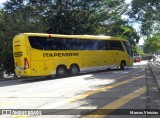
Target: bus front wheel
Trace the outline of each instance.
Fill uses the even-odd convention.
[[[78,74],[79,72],[79,67],[76,65],[71,65],[69,72],[69,74],[73,76]]]
[[[126,65],[125,61],[121,61],[120,68],[122,70],[124,70]]]
[[[56,72],[56,76],[59,77],[64,77],[66,74],[66,70],[67,70],[65,66],[58,66]]]

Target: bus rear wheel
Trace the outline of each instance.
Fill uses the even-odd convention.
[[[72,76],[77,75],[79,72],[80,71],[78,66],[76,65],[71,65],[69,70],[69,74]]]
[[[56,72],[56,76],[59,77],[64,77],[66,74],[66,70],[67,70],[65,66],[58,66]]]

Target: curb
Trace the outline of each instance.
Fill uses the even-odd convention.
[[[14,80],[18,80],[20,78],[0,78],[0,81],[5,81]]]
[[[0,78],[0,81],[4,81],[15,80],[27,80],[38,79],[42,79],[47,77],[43,76],[39,76],[41,77],[35,76],[37,77],[19,77],[15,78],[17,77],[11,78]],[[45,80],[46,79],[44,79],[44,80]]]
[[[146,65],[146,85],[147,89],[146,96],[147,96],[146,103],[146,108],[150,110],[151,109],[160,109],[160,95],[159,91],[157,87],[158,87],[157,81],[154,74],[150,64],[149,63],[147,67]],[[146,118],[158,118],[160,117],[156,117],[153,115],[147,115]]]

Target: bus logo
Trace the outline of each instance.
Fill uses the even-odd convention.
[[[75,56],[79,56],[79,54],[77,53],[43,53],[43,57],[66,57]]]

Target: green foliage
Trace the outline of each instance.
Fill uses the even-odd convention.
[[[135,21],[140,23],[141,25],[141,29],[140,31],[141,35],[146,36],[146,40],[144,47],[144,51],[145,53],[154,54],[159,52],[160,51],[159,46],[160,34],[159,36],[160,28],[160,10],[159,6],[160,2],[159,0],[132,0],[132,5],[131,3],[132,8],[129,13],[130,18],[134,19]]]
[[[0,68],[2,68],[4,72],[5,72],[8,74],[14,73],[14,64],[12,48],[12,40],[15,35],[20,33],[27,32],[43,32],[47,29],[47,25],[45,25],[42,18],[34,12],[33,12],[31,8],[27,6],[25,8],[24,5],[20,1],[10,0],[12,1],[7,1],[5,4],[4,12],[0,14],[0,27],[1,25],[0,34]]]
[[[139,46],[135,46],[134,50],[135,48],[134,53],[139,53],[140,55],[144,55],[144,53],[142,49],[141,50]]]
[[[4,21],[5,23],[3,13],[1,9],[0,11],[0,30],[1,28],[0,33],[0,73],[3,73],[1,72],[2,70],[2,66],[3,62],[2,58],[3,56],[2,51],[4,47],[3,48],[3,44],[4,32],[3,31],[5,26],[4,25]],[[1,74],[0,76],[1,78]]]
[[[109,32],[112,33],[110,35],[121,37],[127,40],[129,40],[129,41],[134,47],[139,41],[140,37],[136,30],[130,26],[126,26],[124,22],[123,21],[119,22],[118,22],[113,25],[110,25],[109,31],[110,30]]]
[[[152,55],[155,54],[156,54],[160,53],[160,34],[158,33],[159,34],[154,34],[150,39],[149,37],[145,43],[144,48],[144,52]]]
[[[59,1],[60,0],[56,0],[53,2],[55,3],[51,5],[51,10],[50,8],[46,18],[48,22],[49,27],[48,32],[51,33],[71,34],[101,34],[101,28],[103,29],[106,24],[112,21],[113,22],[117,22],[117,17],[120,17],[120,12],[123,12],[119,10],[118,10],[120,6],[123,6],[123,0],[115,0],[113,3],[113,0],[107,0],[109,1],[101,0],[103,1],[95,0],[86,1],[82,0],[73,0],[72,2],[67,0]],[[54,13],[52,12],[53,10],[54,12]]]
[[[158,27],[160,27],[160,11],[159,4],[160,4],[159,0],[132,0],[132,9],[129,14],[131,18],[135,18],[137,21],[141,23],[141,32],[142,34],[147,36],[149,37],[154,33],[158,31],[157,28]]]

